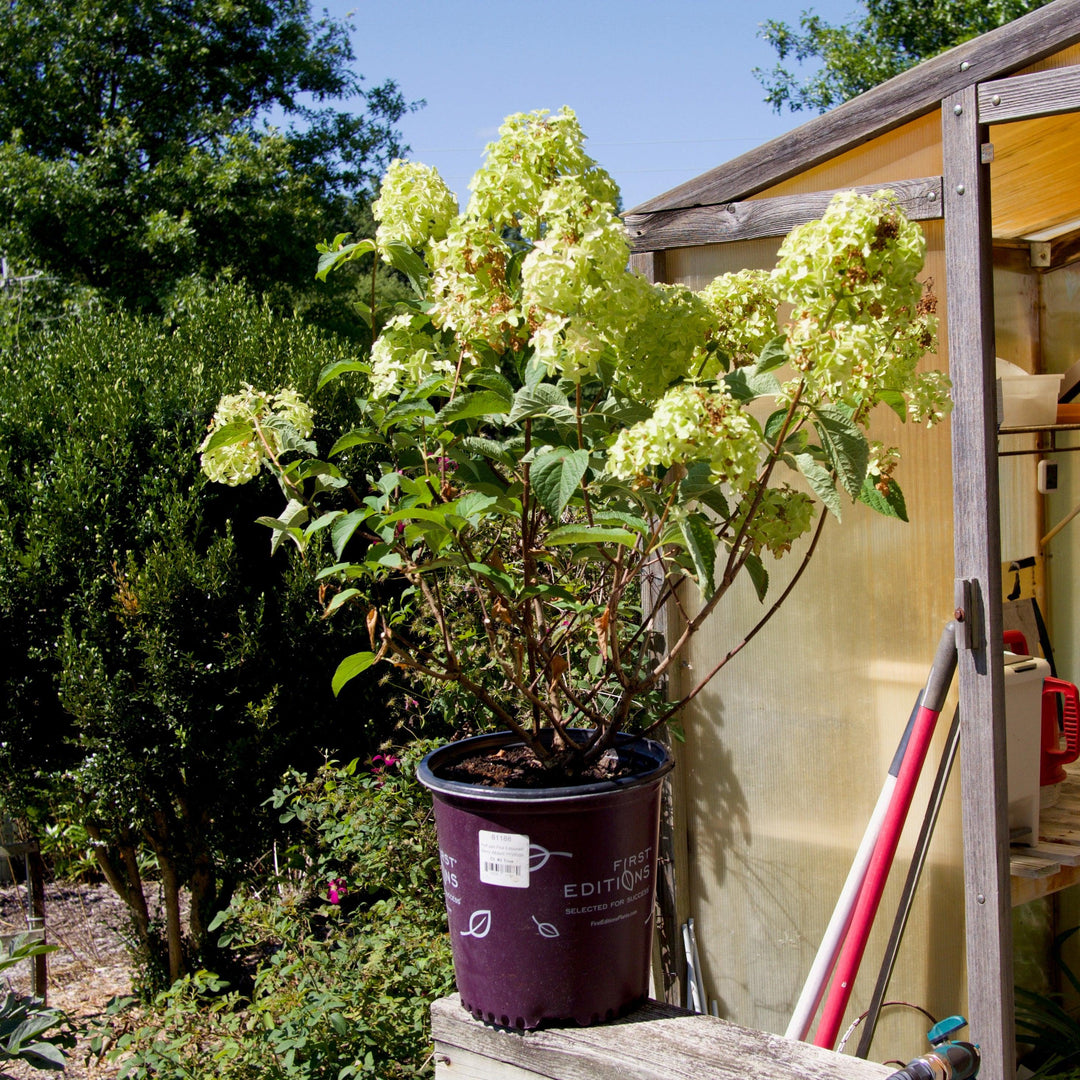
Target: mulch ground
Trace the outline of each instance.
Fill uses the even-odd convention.
[[[131,970],[125,943],[128,921],[125,907],[107,885],[51,885],[46,887],[46,939],[59,948],[48,956],[48,1004],[66,1012],[74,1021],[85,1021],[100,1015],[111,998],[128,994],[131,989]],[[27,899],[25,887],[0,884],[0,935],[22,933],[27,928]],[[87,1059],[87,1046],[81,1045],[73,1052],[63,1076],[71,1080],[110,1080],[117,1076],[118,1066]],[[30,993],[30,964],[21,964],[5,972],[7,984],[16,992]],[[7,1066],[7,1074],[20,1080],[38,1080],[55,1074],[36,1070],[22,1064]]]

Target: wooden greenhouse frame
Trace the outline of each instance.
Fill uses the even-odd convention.
[[[1013,1080],[1014,1012],[1010,861],[1002,651],[1001,553],[990,176],[997,132],[1017,163],[1002,213],[1009,220],[1009,241],[1044,268],[1080,261],[1080,188],[1066,192],[1037,219],[1024,217],[1038,200],[1024,197],[1023,184],[1053,184],[1045,153],[1026,152],[1010,124],[1057,116],[1044,133],[1063,169],[1080,172],[1080,47],[1080,0],[1056,0],[1020,20],[952,49],[777,139],[629,211],[625,217],[635,267],[652,281],[667,281],[669,253],[685,248],[778,237],[822,212],[833,192],[782,189],[784,184],[912,122],[940,117],[941,175],[874,181],[865,190],[892,189],[913,219],[944,222],[947,343],[954,402],[952,420],[953,550],[961,731],[961,795],[968,1000],[971,1037],[980,1043],[987,1080]],[[671,1060],[669,1072],[653,1073],[627,1037],[600,1038],[543,1033],[526,1047],[504,1033],[463,1034],[469,1024],[441,1002],[434,1012],[438,1070],[466,1047],[469,1067],[441,1075],[480,1076],[817,1076],[808,1064],[797,1064],[773,1037],[742,1043],[747,1060],[702,1073],[698,1027],[688,1041],[694,1067]],[[850,1061],[827,1075],[881,1076],[881,1067]],[[665,924],[678,926],[672,899]],[[754,1053],[769,1059],[754,1066]]]

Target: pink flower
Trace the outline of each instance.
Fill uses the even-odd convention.
[[[329,903],[338,905],[347,894],[348,890],[347,884],[344,879],[336,878],[328,882]]]

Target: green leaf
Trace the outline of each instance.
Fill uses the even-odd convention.
[[[651,530],[647,521],[640,516],[618,511],[605,511],[594,514],[593,522],[597,525],[608,525],[625,526],[644,538],[648,536]]]
[[[367,651],[353,654],[347,657],[339,664],[332,678],[332,688],[334,696],[338,696],[344,685],[370,667],[375,661],[376,657],[373,652]]]
[[[556,387],[549,383],[540,382],[533,387],[522,387],[515,395],[513,405],[507,421],[512,424],[531,417],[548,414],[551,409],[570,410],[569,398]]]
[[[638,537],[629,530],[605,526],[590,526],[583,524],[569,524],[553,530],[546,538],[546,544],[554,546],[576,544],[603,544],[612,543],[633,547]]]
[[[510,411],[513,403],[511,399],[507,399],[499,392],[485,389],[476,392],[460,394],[444,406],[438,414],[437,419],[440,424],[448,424],[461,419],[505,414]]]
[[[780,392],[780,386],[775,377],[768,373],[759,373],[753,368],[737,368],[723,377],[723,382],[733,397],[742,402],[750,401],[762,396],[774,396]]]
[[[817,496],[838,521],[842,520],[842,502],[833,475],[809,454],[798,454],[793,457],[800,471],[807,480]]]
[[[332,457],[354,446],[376,443],[385,444],[385,438],[379,433],[365,429],[354,429],[339,437],[328,452],[328,456]]]
[[[691,513],[681,520],[680,525],[683,537],[694,564],[700,590],[707,601],[714,592],[714,574],[716,547],[716,539],[706,518],[699,513]]]
[[[353,598],[361,595],[361,590],[354,588],[348,588],[336,593],[325,609],[325,615],[329,616]]]
[[[372,513],[371,508],[361,508],[352,511],[334,522],[331,531],[331,540],[336,559],[341,559],[344,548],[357,529]]]
[[[370,366],[367,362],[358,360],[340,360],[327,365],[320,373],[317,385],[317,390],[321,390],[326,384],[347,372],[358,371],[370,371]]]
[[[513,404],[515,392],[510,382],[498,371],[486,368],[480,368],[470,373],[465,380],[466,384],[470,386],[479,386],[491,390],[504,398],[509,405]]]
[[[869,445],[864,434],[845,412],[835,407],[824,406],[816,409],[814,424],[827,458],[839,477],[841,483],[854,500],[858,498],[861,492],[869,460]]]
[[[890,479],[888,493],[884,495],[877,487],[872,476],[868,475],[865,479],[859,498],[861,502],[883,515],[896,518],[904,522],[908,521],[905,499],[899,486],[895,480]]]
[[[894,411],[901,421],[906,423],[908,414],[907,409],[907,403],[903,394],[899,391],[886,389],[878,392],[878,400],[886,405]]]
[[[325,281],[327,276],[331,271],[348,262],[375,250],[374,240],[366,239],[348,244],[340,243],[348,233],[338,235],[332,245],[317,245],[320,252],[316,274],[316,279]]]
[[[730,515],[730,509],[720,486],[714,483],[710,476],[711,469],[707,462],[694,462],[687,466],[687,474],[680,483],[680,501],[685,503],[696,501],[712,510],[722,518],[727,519]]]
[[[252,422],[245,420],[240,420],[225,425],[216,430],[207,443],[203,452],[209,452],[222,446],[233,445],[247,440],[254,437],[254,430]]]
[[[321,515],[305,529],[305,536],[308,537],[328,527],[336,520],[343,516],[343,511],[339,510],[325,512]]]
[[[566,506],[577,491],[590,463],[588,450],[571,450],[567,448],[558,448],[538,455],[533,461],[530,468],[530,478],[533,489],[541,505],[552,519],[558,520]]]
[[[398,242],[390,242],[385,245],[385,256],[391,265],[406,276],[416,293],[421,295],[425,292],[429,275],[428,270],[422,259],[408,246]]]
[[[516,598],[516,585],[514,579],[508,574],[484,563],[472,562],[466,564],[466,569],[490,582],[497,591],[510,598]]]
[[[434,419],[436,414],[433,406],[426,400],[414,400],[396,403],[384,416],[380,426],[383,431],[388,430],[392,425],[420,417],[427,419]]]
[[[506,444],[487,438],[475,436],[466,436],[460,440],[452,450],[461,449],[469,458],[482,457],[508,465],[513,463],[512,455],[508,452]]]
[[[759,556],[751,554],[746,557],[744,565],[753,583],[758,599],[763,602],[768,591],[769,577]]]
[[[784,346],[786,338],[783,334],[774,338],[764,346],[754,366],[756,373],[763,374],[775,370],[788,362],[788,356]]]

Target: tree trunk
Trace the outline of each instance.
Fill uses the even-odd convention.
[[[183,939],[180,909],[180,881],[176,863],[169,848],[170,831],[164,813],[156,811],[154,816],[159,832],[157,836],[148,831],[147,835],[155,851],[161,874],[165,905],[169,974],[170,982],[176,982],[183,973]]]
[[[84,826],[93,842],[94,857],[107,882],[127,907],[132,917],[137,937],[143,948],[149,950],[151,946],[149,931],[149,912],[138,871],[133,842],[121,844],[120,853],[127,876],[117,867],[101,837],[100,828],[94,823],[85,821]],[[131,878],[130,867],[135,865],[135,877]]]

